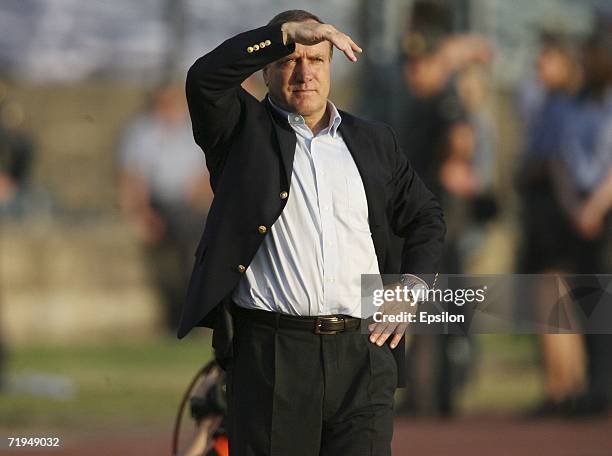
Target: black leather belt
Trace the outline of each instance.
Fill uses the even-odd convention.
[[[247,309],[234,304],[232,312],[237,318],[243,318],[277,328],[311,331],[315,334],[328,335],[333,335],[345,331],[360,329],[362,319],[345,315],[335,315],[311,317],[293,316],[261,310],[253,309]]]

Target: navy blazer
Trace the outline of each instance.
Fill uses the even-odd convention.
[[[283,45],[281,25],[272,25],[245,32],[227,40],[209,53],[198,59],[188,71],[186,91],[195,141],[204,151],[214,197],[198,248],[177,337],[182,338],[195,326],[207,326],[216,329],[212,341],[217,351],[227,337],[227,306],[232,292],[270,230],[260,230],[260,226],[271,227],[282,212],[288,199],[284,192],[291,198],[290,186],[296,138],[286,119],[277,113],[266,100],[260,102],[241,88],[240,84],[253,73],[294,51],[295,44]],[[361,175],[367,199],[369,224],[380,272],[388,274],[407,273],[421,275],[435,273],[442,249],[445,230],[442,211],[436,199],[413,170],[390,127],[382,123],[363,120],[340,110],[342,120],[339,129]],[[403,365],[403,343],[394,350],[399,363]],[[393,242],[395,235],[404,238],[403,249]]]

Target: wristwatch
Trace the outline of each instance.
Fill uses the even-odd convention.
[[[410,294],[412,298],[412,302],[423,301],[429,289],[429,287],[425,281],[419,277],[412,274],[404,274],[400,274],[399,284],[408,289]]]

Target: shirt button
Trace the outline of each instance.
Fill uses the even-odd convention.
[[[299,122],[301,120],[299,116],[295,116],[294,119],[295,122]]]
[[[284,200],[285,198],[286,200],[288,196],[288,192],[284,191],[280,193],[280,198]]]
[[[244,265],[240,264],[237,267],[237,271],[240,273],[244,273],[246,271],[246,267]]]
[[[260,234],[266,234],[268,230],[267,227],[262,225],[262,226],[257,227]]]

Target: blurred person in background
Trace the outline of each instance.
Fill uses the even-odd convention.
[[[612,226],[610,216],[612,208],[612,26],[612,17],[607,27],[598,29],[587,40],[583,48],[582,64],[584,81],[580,93],[574,100],[567,114],[559,166],[555,169],[554,180],[561,205],[574,230],[566,248],[572,262],[570,272],[577,274],[610,273],[610,260],[606,248],[612,235]],[[590,334],[587,327],[584,337],[587,362],[585,391],[572,404],[574,413],[580,415],[600,414],[610,409],[612,398],[612,334]],[[576,297],[580,313],[589,314],[589,303]]]
[[[26,196],[33,157],[33,144],[28,135],[21,130],[24,114],[20,105],[7,100],[7,86],[0,80],[0,215],[18,216],[23,215],[26,210]]]
[[[481,198],[487,194],[492,177],[493,145],[492,123],[482,108],[483,88],[476,69],[490,61],[491,50],[487,42],[477,36],[453,33],[449,8],[436,2],[415,2],[411,13],[408,30],[402,39],[403,71],[404,86],[397,117],[393,123],[398,132],[398,139],[410,161],[441,202],[444,210],[448,228],[441,268],[442,273],[457,274],[462,272],[465,253],[459,247],[467,232],[482,221],[474,219],[474,214],[481,213],[487,216],[493,203],[480,204]],[[406,414],[414,413],[448,415],[453,413],[453,398],[459,386],[464,383],[470,358],[471,344],[467,337],[459,335],[417,335],[412,337],[409,349],[409,393],[404,402],[398,405],[398,412]],[[457,85],[459,74],[463,74],[462,85]],[[461,313],[465,311],[459,307],[453,308]]]
[[[204,158],[194,142],[182,87],[167,85],[156,90],[152,96],[150,110],[137,117],[127,128],[121,142],[119,154],[120,177],[119,182],[120,208],[133,226],[140,241],[144,244],[152,281],[158,289],[164,306],[164,323],[169,333],[174,333],[178,327],[184,295],[193,263],[193,253],[212,198]]]
[[[467,64],[457,75],[457,93],[461,102],[465,109],[468,122],[473,131],[474,141],[471,165],[477,181],[479,190],[478,204],[474,205],[473,215],[475,220],[487,219],[486,200],[492,198],[494,170],[497,148],[497,133],[489,99],[490,95],[489,78],[487,65],[480,62],[473,62]]]
[[[522,242],[518,272],[532,274],[570,271],[571,267],[565,259],[565,243],[574,236],[569,223],[562,210],[555,187],[552,170],[558,165],[563,139],[561,134],[574,97],[581,83],[581,73],[576,52],[569,39],[559,34],[544,32],[541,37],[541,49],[537,64],[537,77],[535,81],[527,80],[520,88],[520,106],[526,129],[526,148],[520,163],[517,178],[521,204]],[[545,375],[545,400],[533,412],[533,416],[546,415],[567,408],[584,389],[586,362],[582,337],[578,334],[542,334],[540,338]]]

